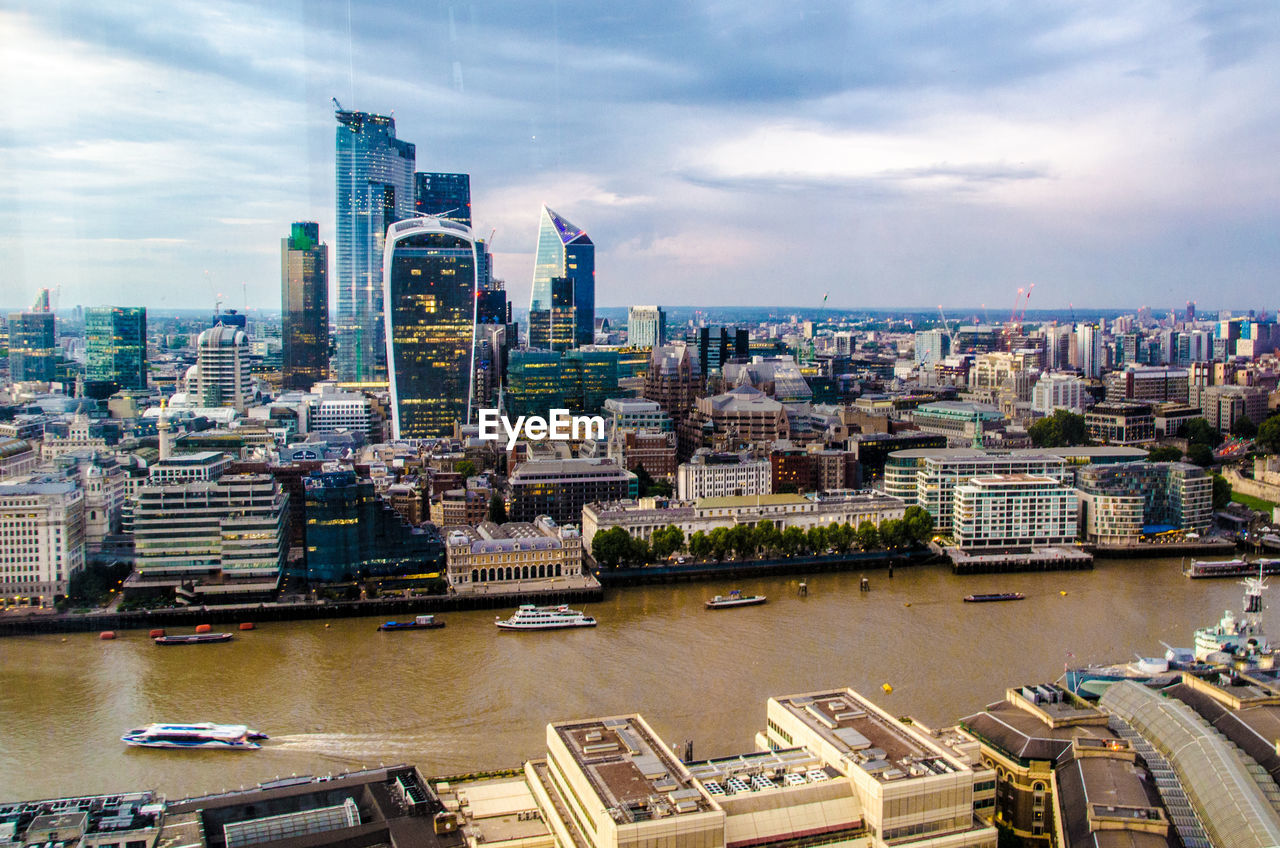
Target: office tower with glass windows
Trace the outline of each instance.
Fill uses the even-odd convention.
[[[554,306],[552,280],[556,278],[570,278],[572,284],[575,325],[574,340],[577,345],[591,344],[594,339],[595,297],[594,243],[584,232],[545,206],[542,211],[530,307],[531,312],[552,310]]]
[[[469,423],[471,409],[477,284],[474,240],[470,229],[456,222],[435,218],[414,218],[394,224],[388,232],[384,258],[385,333],[389,343],[388,362],[394,439],[423,439],[452,435],[454,422]]]
[[[415,145],[396,138],[394,118],[360,112],[338,110],[336,138],[337,303],[336,350],[336,371],[340,382],[368,382],[385,378],[387,350],[383,309],[383,259],[387,228],[395,222],[410,217],[414,211],[414,181]]]
[[[50,307],[48,289],[43,289],[30,311],[10,313],[8,317],[8,354],[10,381],[15,382],[33,381],[38,382],[52,382],[55,376],[55,352],[56,342],[55,317]]]
[[[558,351],[568,350],[575,346],[579,324],[575,304],[575,281],[569,277],[555,277],[550,280],[549,307],[531,310],[529,316],[529,344],[531,348]]]
[[[314,222],[297,222],[292,224],[291,234],[282,240],[282,385],[285,390],[306,390],[316,383],[327,379],[329,366],[328,269],[328,246],[319,240],[318,224]]]
[[[628,313],[627,342],[630,347],[644,347],[653,348],[664,344],[666,339],[666,314],[659,306],[631,306]]]
[[[86,381],[114,382],[122,389],[147,389],[146,345],[147,341],[146,309],[142,307],[96,307],[85,310]]]
[[[471,227],[472,223],[471,212],[470,179],[469,174],[416,172],[414,176],[415,184],[415,208],[420,214],[447,219]]]

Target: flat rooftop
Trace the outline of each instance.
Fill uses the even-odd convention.
[[[845,689],[775,699],[779,704],[803,722],[823,739],[849,757],[856,767],[883,782],[957,772],[968,768],[940,748],[924,742],[907,732],[898,721],[884,714],[849,690]]]
[[[639,716],[631,715],[552,725],[554,730],[588,779],[598,795],[619,821],[628,822],[650,818],[656,814],[708,811],[712,808],[708,800],[669,753],[666,745],[649,733]]]

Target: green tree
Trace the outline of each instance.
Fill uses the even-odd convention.
[[[1280,454],[1280,415],[1273,415],[1263,421],[1258,428],[1256,439],[1257,444],[1268,453]]]
[[[652,534],[651,545],[653,557],[657,560],[665,560],[684,547],[685,543],[684,533],[680,528],[673,525],[658,529]]]
[[[616,568],[625,560],[630,559],[633,551],[632,538],[626,530],[620,527],[615,527],[608,530],[597,532],[593,538],[591,548],[593,557],[602,568]]]
[[[828,534],[827,529],[823,526],[819,525],[809,528],[806,536],[806,540],[809,550],[814,554],[820,554],[824,552],[828,545]]]
[[[798,527],[794,526],[790,526],[782,531],[780,539],[782,552],[788,556],[793,556],[801,553],[806,544],[806,535],[804,531]]]
[[[772,520],[765,519],[755,524],[755,534],[757,546],[763,556],[772,556],[778,552],[781,542],[781,533]]]
[[[455,463],[454,470],[464,478],[464,480],[475,475],[476,471],[476,467],[473,461],[465,459]]]
[[[1209,445],[1197,442],[1193,442],[1189,446],[1186,457],[1191,462],[1201,467],[1208,467],[1214,464],[1213,449]]]
[[[847,553],[855,541],[856,533],[852,526],[846,523],[831,526],[828,531],[828,545],[841,554]]]
[[[689,538],[688,548],[691,555],[698,560],[703,560],[708,558],[712,552],[712,547],[709,538],[705,532],[700,530],[694,532]]]
[[[857,543],[860,548],[865,551],[875,550],[881,546],[880,533],[875,524],[868,520],[864,520],[858,526],[856,531]]]
[[[672,488],[670,483],[664,480],[655,480],[647,470],[641,465],[637,465],[632,471],[637,475],[639,493],[640,497],[670,497],[672,493]]]
[[[1060,447],[1084,444],[1087,440],[1084,416],[1059,408],[1051,414],[1033,423],[1028,429],[1028,434],[1036,447]]]
[[[1180,461],[1183,457],[1183,452],[1175,446],[1158,446],[1150,450],[1146,459],[1147,462],[1175,462]]]
[[[490,499],[488,510],[488,520],[496,524],[504,524],[507,520],[507,513],[505,501],[501,495],[495,492]]]
[[[717,561],[723,560],[728,554],[732,546],[730,536],[729,528],[723,527],[718,527],[711,530],[708,536],[712,554]]]
[[[653,560],[653,556],[649,541],[632,537],[628,534],[628,543],[623,558],[623,562],[630,565],[642,566]]]
[[[1212,496],[1213,508],[1218,509],[1224,507],[1231,501],[1232,492],[1232,488],[1226,479],[1220,475],[1215,474],[1213,477],[1213,487]]]
[[[756,549],[756,536],[753,526],[741,524],[733,527],[729,532],[729,545],[739,559],[746,559],[754,556]]]
[[[906,508],[902,522],[906,543],[917,546],[925,545],[931,537],[934,525],[933,517],[927,510],[918,505],[913,505]]]
[[[1252,438],[1257,435],[1258,429],[1257,425],[1247,416],[1242,416],[1234,421],[1231,428],[1231,435],[1244,438]]]
[[[1223,437],[1205,418],[1193,418],[1179,428],[1178,434],[1186,438],[1190,444],[1202,444],[1214,449],[1223,442]]]
[[[903,521],[898,519],[886,519],[880,522],[879,531],[882,543],[885,548],[894,549],[905,546],[908,542],[906,527]]]

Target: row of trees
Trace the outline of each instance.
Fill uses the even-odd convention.
[[[922,507],[913,505],[907,508],[902,519],[885,519],[878,526],[869,521],[862,521],[856,528],[848,523],[802,529],[794,526],[781,529],[770,520],[714,529],[709,532],[697,531],[687,538],[681,529],[673,525],[655,531],[649,541],[634,538],[621,526],[597,533],[592,540],[592,555],[601,567],[612,568],[665,560],[675,553],[686,552],[695,559],[722,561],[730,555],[742,559],[819,554],[829,550],[838,553],[847,553],[852,550],[900,549],[922,545],[930,538],[933,528],[933,517]]]

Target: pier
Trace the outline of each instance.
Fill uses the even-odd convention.
[[[952,570],[956,575],[1070,570],[1087,570],[1093,567],[1094,555],[1078,548],[1066,546],[1052,546],[1018,551],[994,551],[979,553],[968,552],[952,547],[942,549],[952,562]]]

